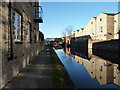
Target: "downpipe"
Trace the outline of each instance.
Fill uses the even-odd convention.
[[[9,21],[10,29],[9,27],[10,31],[9,33],[10,37],[10,54],[8,58],[8,61],[13,60],[14,55],[13,54],[13,45],[12,32],[12,19],[11,21],[12,17],[11,19],[12,15],[11,17],[12,11],[12,5],[11,0],[9,2]]]

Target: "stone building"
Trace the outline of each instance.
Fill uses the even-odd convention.
[[[85,27],[83,31],[83,35],[85,36],[86,35],[90,35],[93,40],[96,39],[96,17],[92,17],[88,23]]]
[[[80,30],[76,30],[74,33],[74,36],[77,37],[83,36],[83,32],[84,28],[80,28]]]
[[[120,12],[115,15],[114,16],[114,39],[120,39]]]
[[[101,40],[109,40],[114,39],[114,15],[116,14],[106,13],[101,13],[97,16],[96,23],[96,39]]]
[[[71,36],[66,36],[65,39],[66,46],[69,47],[71,43],[71,38],[75,36],[73,35],[69,35]]]
[[[104,40],[119,39],[120,37],[119,33],[120,19],[120,13],[114,13],[116,14],[110,13],[101,13],[96,17],[92,17],[87,24],[84,29],[77,30],[73,33],[76,34],[73,36],[78,37],[89,35],[90,35],[91,39],[94,40]]]
[[[0,5],[0,58],[1,56],[0,61],[0,88],[1,88],[6,84],[16,75],[27,65],[28,65],[30,61],[31,61],[33,56],[39,53],[40,53],[43,48],[44,42],[44,35],[39,30],[39,23],[43,23],[41,15],[42,13],[42,7],[40,7],[38,2],[10,2],[7,0],[8,2],[1,2]],[[38,11],[39,9],[39,13]]]
[[[119,86],[120,86],[120,69],[118,64],[114,64],[114,83]]]

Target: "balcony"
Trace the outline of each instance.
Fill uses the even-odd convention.
[[[34,8],[34,21],[38,23],[43,23],[43,11],[41,6],[35,5]]]

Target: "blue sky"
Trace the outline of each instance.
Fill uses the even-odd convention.
[[[116,2],[42,2],[40,3],[42,7],[44,12],[43,13],[43,21],[45,21],[41,24],[40,25],[40,29],[44,34],[46,39],[47,38],[53,38],[60,37],[63,35],[61,34],[65,29],[65,28],[72,25],[74,28],[74,30],[81,29],[79,28],[84,28],[86,24],[87,24],[91,17],[95,17],[99,15],[99,13],[103,12],[108,13],[117,13],[118,11],[118,3]]]

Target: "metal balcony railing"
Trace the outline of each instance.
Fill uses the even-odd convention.
[[[39,23],[43,23],[43,11],[41,6],[35,5],[34,8],[34,18],[35,22]]]

